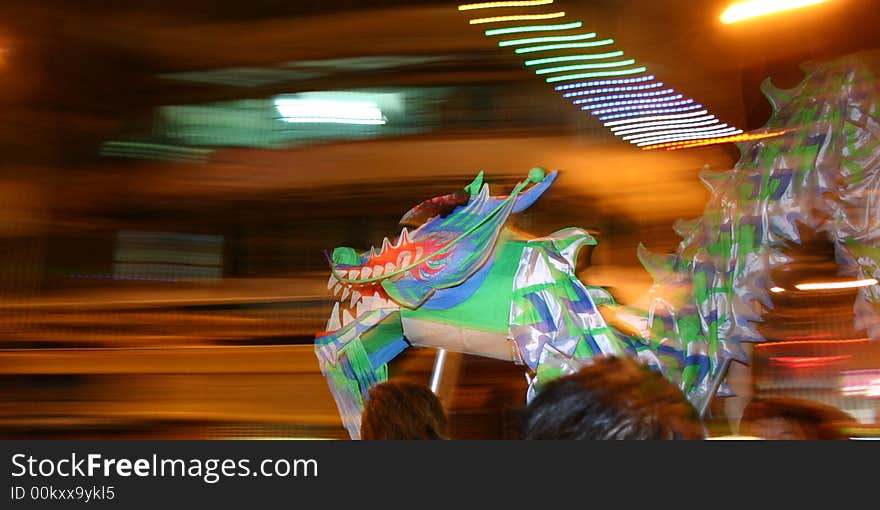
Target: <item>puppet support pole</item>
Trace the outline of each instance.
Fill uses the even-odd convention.
[[[447,351],[441,348],[437,351],[430,381],[430,388],[433,393],[437,394],[438,392],[445,364]]]
[[[705,398],[701,403],[698,410],[702,419],[705,415],[710,403],[715,395],[722,382],[725,378],[730,365],[731,359],[729,358],[724,358],[721,363],[712,381],[708,392]]]

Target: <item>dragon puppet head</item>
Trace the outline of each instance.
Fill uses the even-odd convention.
[[[497,239],[509,215],[523,211],[535,202],[549,187],[557,176],[557,172],[546,173],[542,168],[533,168],[526,179],[521,182],[507,196],[489,196],[489,186],[483,183],[482,171],[468,186],[453,193],[426,200],[406,213],[400,222],[404,227],[394,242],[385,237],[380,246],[361,252],[349,247],[336,247],[328,255],[332,275],[327,286],[339,297],[327,326],[327,332],[339,329],[366,311],[382,308],[418,308],[436,291],[460,285],[491,259]]]

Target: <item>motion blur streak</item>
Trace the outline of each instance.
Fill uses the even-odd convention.
[[[521,0],[517,1],[508,1],[490,2],[467,4],[459,5],[457,10],[468,10],[505,7],[517,7],[536,6],[552,4],[554,0]]]
[[[653,282],[639,260],[639,243],[657,253],[674,253],[689,222],[704,213],[711,195],[700,176],[731,169],[742,155],[732,143],[781,136],[781,130],[761,131],[772,109],[760,90],[765,78],[784,91],[802,79],[798,64],[880,48],[876,1],[829,2],[820,12],[847,7],[812,23],[806,13],[766,17],[767,24],[722,25],[715,9],[687,0],[564,3],[565,17],[549,21],[469,25],[470,18],[562,11],[564,2],[490,2],[446,5],[435,2],[248,2],[184,0],[150,2],[36,2],[1,2],[0,102],[0,294],[0,438],[288,439],[348,437],[313,351],[314,334],[324,329],[333,306],[324,251],[346,243],[359,250],[382,242],[414,203],[461,191],[480,169],[491,175],[491,194],[505,194],[535,165],[560,173],[543,199],[515,219],[514,230],[536,238],[573,225],[590,231],[600,244],[582,251],[576,270],[584,284],[607,287],[619,303],[635,306]],[[880,351],[852,321],[857,293],[877,286],[804,291],[795,284],[861,279],[839,271],[833,241],[799,223],[804,243],[778,247],[792,262],[760,285],[780,288],[759,330],[770,342],[749,346],[754,363],[734,366],[730,382],[735,396],[713,402],[711,429],[724,431],[752,395],[791,395],[831,402],[858,417],[865,435],[880,430]],[[525,401],[524,366],[449,352],[437,387],[455,438],[517,438],[517,415]],[[638,60],[632,74],[564,80],[549,86],[524,61],[618,51]],[[674,89],[707,107],[600,121],[579,106],[663,96],[609,97]],[[675,141],[639,150],[616,135],[636,140],[685,127],[719,126],[722,122],[744,129],[743,135],[705,141]],[[390,378],[430,385],[435,350],[410,348],[390,365]],[[804,367],[769,360],[837,357],[840,363]],[[845,148],[857,157],[866,149],[858,144]],[[776,224],[756,231],[775,236]],[[866,212],[853,206],[852,219]]]
[[[565,17],[565,12],[559,11],[560,12],[542,14],[520,15],[500,16],[496,17],[480,18],[468,20],[470,24],[479,24],[500,22],[517,21],[539,20]]]

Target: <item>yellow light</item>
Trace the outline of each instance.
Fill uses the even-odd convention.
[[[826,2],[829,0],[747,0],[733,4],[724,11],[720,17],[721,22],[725,24],[729,24],[760,16],[788,10],[817,4]]]
[[[785,291],[785,289],[777,286],[775,286],[768,289],[772,292],[776,293],[780,293]]]
[[[822,290],[835,289],[856,288],[878,284],[878,280],[873,278],[859,280],[838,282],[824,282],[820,283],[798,284],[794,286],[800,290]]]
[[[553,3],[553,0],[526,0],[524,1],[508,1],[490,2],[467,4],[459,5],[458,10],[462,11],[467,10],[504,7],[523,7],[545,5]]]
[[[558,12],[545,14],[523,15],[516,15],[492,17],[473,19],[468,22],[471,24],[479,24],[497,22],[531,20],[539,20],[557,18],[565,16],[565,12]]]
[[[667,150],[676,150],[688,148],[744,141],[757,140],[779,136],[787,132],[783,130],[761,134],[746,134],[717,138],[683,141],[670,142],[646,146],[641,148],[643,150],[653,150],[663,148]]]

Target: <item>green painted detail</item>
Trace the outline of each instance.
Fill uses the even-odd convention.
[[[366,353],[371,355],[403,337],[403,330],[399,312],[393,312],[384,318],[382,321],[361,334],[360,338],[363,344]]]
[[[383,365],[377,368],[373,367],[369,359],[368,352],[360,339],[354,339],[343,347],[340,351],[340,355],[347,357],[350,366],[356,378],[357,386],[362,397],[364,392],[370,387],[375,384],[387,380],[387,366]]]
[[[465,187],[465,191],[472,196],[478,195],[483,184],[484,172],[480,171],[471,183]]]
[[[361,261],[357,251],[349,247],[335,247],[332,253],[332,261],[334,265],[339,265],[360,266]]]
[[[546,172],[543,168],[539,167],[533,167],[529,172],[528,176],[528,180],[533,183],[537,183],[542,181],[546,177]]]

